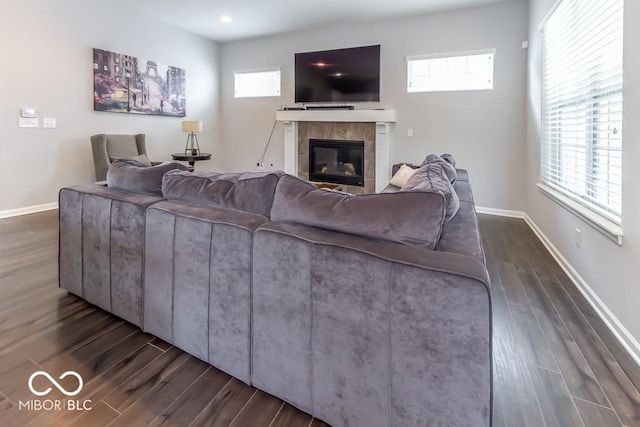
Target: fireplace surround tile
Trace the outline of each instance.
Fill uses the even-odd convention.
[[[370,140],[365,140],[364,149],[365,162],[370,161],[374,162],[374,168],[373,173],[375,176],[375,142]]]
[[[309,138],[316,138],[321,139],[326,138],[325,133],[325,124],[321,122],[313,122],[309,123],[310,128],[309,131]]]
[[[299,155],[298,162],[298,167],[299,171],[298,175],[300,178],[300,173],[305,173],[308,177],[309,169],[309,159],[308,154],[306,155]]]
[[[369,179],[370,180],[374,181],[371,177],[375,177],[375,160],[373,159],[369,160],[366,156],[366,153],[365,155],[364,170],[365,176],[365,180]]]
[[[297,175],[302,179],[308,180],[309,172],[309,138],[344,140],[349,140],[364,141],[365,171],[365,187],[346,185],[342,185],[344,191],[354,194],[371,193],[375,193],[375,136],[376,132],[375,123],[353,122],[298,122],[298,170]]]
[[[365,179],[364,193],[375,193],[375,180],[373,179]]]
[[[372,126],[367,125],[364,129],[364,133],[365,147],[367,142],[372,142],[370,143],[375,144],[376,134],[376,127],[374,123]],[[375,148],[374,151],[375,153]]]
[[[366,125],[370,125],[372,124],[360,123],[348,123],[346,134],[346,138],[344,139],[351,140],[357,140],[361,141],[365,140],[365,133],[364,129]]]
[[[331,123],[327,123],[327,125],[325,128],[325,138],[328,139],[344,139],[342,140],[348,139],[348,133],[349,123],[344,123],[340,122],[336,123],[332,121]]]
[[[309,126],[299,126],[298,129],[298,139],[299,141],[306,140],[308,141],[310,139],[311,127]],[[304,155],[308,156],[308,144],[298,144],[298,155]]]

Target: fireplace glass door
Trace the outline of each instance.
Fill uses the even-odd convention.
[[[317,181],[357,186],[364,187],[364,141],[311,139],[309,141],[309,179],[312,181]]]

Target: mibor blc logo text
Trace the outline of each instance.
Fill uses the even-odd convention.
[[[36,396],[41,397],[47,396],[52,392],[54,387],[61,393],[68,397],[74,397],[81,393],[84,383],[82,378],[76,371],[65,371],[57,380],[45,371],[36,371],[30,376],[27,384],[30,392]],[[60,411],[64,410],[71,411],[86,411],[91,410],[91,400],[79,400],[67,399],[63,400],[57,399],[32,399],[25,401],[19,401],[19,410],[38,411]],[[69,390],[65,389],[58,381],[68,377],[74,377],[77,381],[77,388]],[[48,384],[43,386],[41,380],[38,386],[34,385],[34,380],[39,377],[43,377],[47,380]]]

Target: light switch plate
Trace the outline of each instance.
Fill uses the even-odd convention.
[[[19,120],[19,127],[22,128],[38,128],[39,126],[39,122],[38,118],[28,118],[20,117]]]
[[[56,128],[56,119],[54,118],[43,118],[43,127],[46,128]]]
[[[22,108],[21,109],[21,117],[28,118],[32,118],[37,117],[36,110],[35,108],[29,107],[24,107]]]

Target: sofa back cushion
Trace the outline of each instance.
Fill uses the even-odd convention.
[[[344,233],[434,249],[442,230],[445,212],[445,199],[440,191],[421,191],[356,195],[322,189],[298,178],[288,175],[282,177],[277,185],[270,220],[296,223]]]
[[[452,154],[448,153],[445,153],[440,156],[441,158],[449,163],[455,168],[456,166],[456,161]]]
[[[423,167],[429,164],[434,163],[440,165],[443,170],[444,171],[449,182],[453,184],[457,178],[457,173],[455,167],[448,161],[439,156],[434,154],[429,154],[425,159],[420,166]]]
[[[192,173],[180,171],[175,171],[165,175],[162,182],[162,194],[167,199],[204,205],[222,207],[260,214],[268,217],[270,213],[277,182],[284,173],[280,171],[270,172],[224,173],[196,172]]]
[[[162,197],[162,179],[164,174],[169,171],[176,170],[184,170],[188,169],[184,165],[177,163],[166,163],[155,166],[148,167],[136,160],[125,158],[116,160],[112,163],[107,171],[106,179],[108,187],[124,190],[136,193],[158,196]]]
[[[455,216],[459,208],[459,198],[452,184],[450,183],[445,170],[440,163],[432,162],[421,167],[413,174],[402,188],[401,191],[414,191],[418,190],[423,191],[427,190],[436,191],[440,191],[444,195],[446,202],[446,214],[444,222],[447,222]]]

